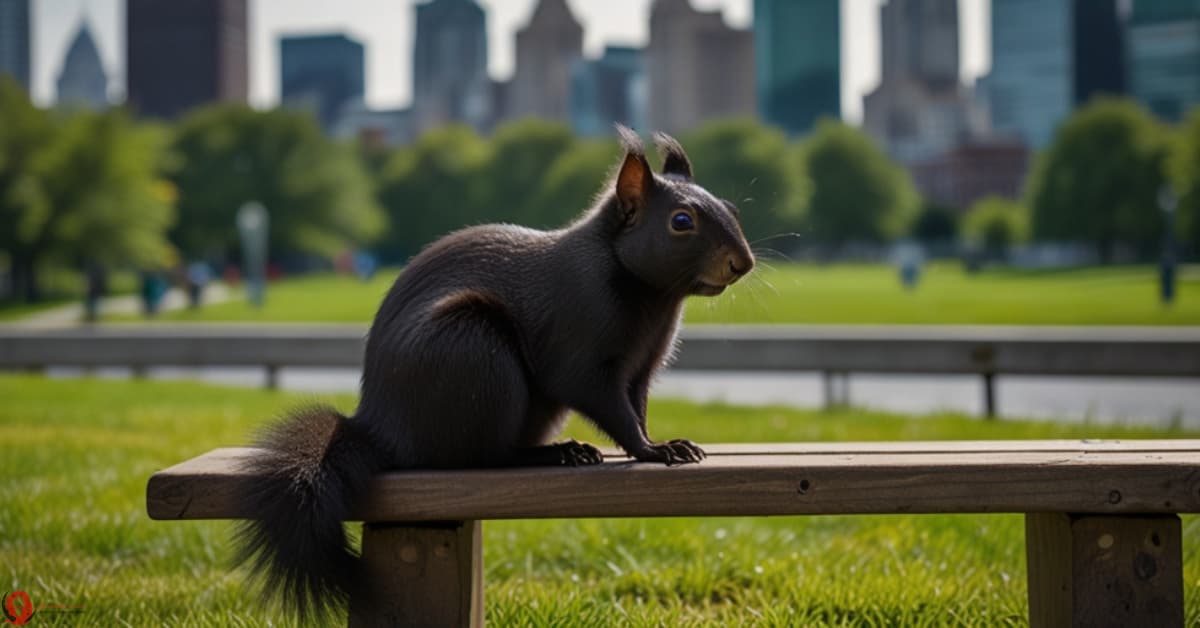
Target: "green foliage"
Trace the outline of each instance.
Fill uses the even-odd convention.
[[[620,148],[614,140],[580,140],[558,158],[545,174],[537,189],[529,219],[528,226],[543,228],[564,225],[580,214],[583,209],[589,207],[595,198],[610,183],[608,173],[619,162]]]
[[[21,88],[6,78],[0,77],[0,200],[0,219],[6,227],[0,231],[0,249],[9,255],[18,292],[31,301],[38,297],[37,272],[48,264],[77,267],[87,263],[155,268],[171,263],[173,252],[164,235],[174,220],[172,187],[160,178],[159,166],[164,144],[162,129],[133,122],[125,112],[115,109],[100,113],[82,111],[56,115],[36,109]]]
[[[414,144],[399,149],[390,159],[384,169],[380,186],[380,199],[389,215],[390,229],[380,246],[384,257],[391,261],[400,261],[416,253],[426,244],[440,236],[468,225],[491,221],[504,211],[488,198],[489,186],[485,176],[489,166],[490,146],[466,125],[440,127],[425,134]]]
[[[1173,140],[1168,166],[1169,177],[1178,196],[1178,205],[1176,210],[1177,224],[1179,228],[1177,237],[1191,247],[1193,251],[1200,252],[1200,107],[1195,107],[1181,125]]]
[[[954,208],[928,203],[923,205],[920,213],[912,224],[911,236],[918,241],[929,244],[943,243],[954,240],[958,232],[958,216]]]
[[[178,124],[173,143],[174,160],[170,175],[178,189],[180,221],[171,236],[189,256],[226,258],[238,251],[238,235],[234,223],[237,210],[248,201],[260,201],[270,214],[269,244],[271,257],[300,252],[330,257],[350,246],[365,244],[382,232],[385,223],[374,197],[372,186],[359,157],[351,147],[338,145],[327,139],[310,115],[280,110],[256,111],[244,106],[220,105],[193,111]]]
[[[1012,246],[1029,240],[1029,211],[1019,203],[999,197],[987,197],[974,203],[964,218],[962,224],[962,237],[972,249],[983,251],[988,257],[1002,260]]]
[[[1163,183],[1163,165],[1167,150],[1165,134],[1148,112],[1132,101],[1113,99],[1097,99],[1077,111],[1060,127],[1051,145],[1036,161],[1027,186],[1033,233],[1038,239],[1088,242],[1095,245],[1102,259],[1110,259],[1115,245],[1121,242],[1133,245],[1144,251],[1157,246],[1161,236],[1162,216],[1157,204],[1157,196]]]
[[[802,219],[800,198],[802,183],[794,174],[793,159],[784,134],[776,128],[760,124],[751,118],[712,121],[680,139],[693,163],[695,181],[719,197],[729,200],[739,207],[742,224],[748,239],[752,241],[775,235],[784,230],[800,229]]]
[[[801,170],[813,188],[807,199],[807,217],[815,241],[837,245],[853,241],[886,242],[906,232],[919,207],[919,197],[907,173],[892,161],[862,132],[837,121],[822,120],[802,148]]]
[[[572,147],[574,138],[569,127],[564,124],[532,118],[528,118],[506,124],[498,128],[490,139],[491,153],[485,176],[490,185],[489,198],[490,220],[515,223],[538,228],[550,228],[559,226],[561,222],[543,223],[538,220],[547,218],[537,205],[536,198],[556,160]],[[581,204],[569,208],[570,216],[578,213],[585,205]]]

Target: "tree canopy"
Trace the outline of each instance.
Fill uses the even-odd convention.
[[[822,120],[813,134],[801,147],[801,172],[811,185],[811,193],[807,198],[807,217],[813,239],[833,246],[855,241],[879,243],[901,236],[906,232],[919,207],[919,197],[908,174],[891,160],[863,132],[836,121]]]
[[[1078,111],[1062,124],[1049,147],[1036,160],[1027,185],[1028,203],[1032,211],[1033,234],[1037,239],[1087,242],[1096,246],[1101,259],[1110,259],[1117,243],[1128,243],[1143,251],[1157,244],[1161,237],[1162,219],[1157,198],[1164,181],[1163,166],[1167,151],[1166,138],[1158,123],[1140,106],[1128,100],[1097,99]]]
[[[1200,253],[1200,107],[1196,107],[1183,122],[1172,144],[1168,170],[1170,178],[1177,195],[1176,223],[1179,229],[1177,237],[1191,247],[1193,251]]]
[[[0,218],[8,228],[0,230],[0,250],[8,252],[18,293],[31,301],[38,297],[37,272],[46,263],[80,267],[86,264],[130,265],[142,268],[159,268],[173,261],[173,250],[164,236],[176,217],[173,210],[174,192],[158,171],[165,140],[162,129],[134,122],[124,111],[52,113],[35,109],[22,89],[4,77],[0,77],[0,162]]]
[[[272,259],[297,252],[329,257],[346,248],[369,243],[383,231],[385,222],[360,158],[351,147],[339,145],[326,138],[311,115],[281,110],[257,111],[244,106],[224,105],[195,110],[180,121],[173,137],[170,176],[179,191],[179,221],[171,236],[189,256],[225,258],[237,252],[238,235],[234,225],[236,210],[251,200],[263,203],[270,215],[269,241]]]

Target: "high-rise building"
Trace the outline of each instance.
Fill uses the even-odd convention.
[[[433,0],[416,6],[416,29],[414,45],[413,86],[413,118],[417,134],[446,123],[457,122],[467,123],[482,132],[492,123],[492,87],[487,72],[487,48],[486,17],[482,8],[473,0]]]
[[[1172,122],[1178,121],[1191,109],[1200,105],[1200,0],[1139,0],[1134,3],[1128,31],[1128,65],[1130,73],[1130,90],[1133,96],[1158,116]]]
[[[1075,107],[1102,93],[1119,94],[1125,91],[1125,67],[1122,30],[1116,0],[992,0],[992,70],[985,82],[992,127],[999,133],[1014,136],[1039,149],[1049,143],[1057,127]]]
[[[643,66],[643,53],[641,49],[607,45],[601,58],[592,60],[577,59],[572,68],[570,119],[572,127],[577,134],[591,136],[612,135],[614,123],[620,123],[632,128],[645,128],[645,82]]]
[[[754,39],[759,111],[763,119],[782,128],[790,134],[801,134],[811,130],[818,118],[825,116],[840,118],[840,0],[809,0],[802,2],[791,0],[754,0]]]
[[[283,106],[312,109],[325,130],[332,129],[348,105],[360,103],[364,96],[364,48],[362,44],[342,34],[321,34],[301,36],[285,36],[280,39],[280,99]]]
[[[532,116],[566,121],[568,117],[572,64],[582,56],[583,28],[573,15],[564,0],[539,0],[529,21],[516,35],[516,69],[507,93],[508,103],[503,117],[512,118]]]
[[[892,157],[906,163],[929,159],[944,153],[982,131],[985,126],[982,114],[973,105],[959,82],[958,0],[889,0],[881,9],[881,77],[879,86],[864,98],[864,127]]]
[[[61,106],[74,107],[79,106],[94,109],[102,109],[108,107],[108,78],[103,66],[97,47],[87,24],[82,23],[68,48],[57,82],[57,103]]]
[[[9,75],[28,90],[30,86],[31,68],[31,37],[30,0],[0,0],[0,75]]]
[[[687,0],[654,0],[651,8],[649,45],[645,48],[648,89],[648,124],[654,129],[669,132],[680,132],[694,127],[709,119],[726,116],[755,115],[756,101],[753,32],[728,27],[719,11],[708,12],[695,10]]]
[[[193,107],[215,102],[246,102],[248,89],[247,30],[247,0],[126,0],[127,100],[138,113],[153,117],[172,118]]]

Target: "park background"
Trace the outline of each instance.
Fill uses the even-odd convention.
[[[0,318],[7,333],[73,326],[367,323],[395,274],[426,242],[465,225],[500,221],[554,229],[588,206],[620,154],[610,124],[675,133],[693,158],[697,182],[738,204],[760,266],[720,298],[689,302],[687,324],[1196,326],[1200,312],[1200,4],[1183,1],[891,0],[613,3],[606,17],[577,1],[399,3],[410,21],[393,25],[408,57],[364,64],[380,37],[363,25],[395,10],[365,1],[306,14],[307,24],[281,20],[276,2],[0,0]],[[1020,517],[986,516],[499,522],[485,526],[488,620],[497,624],[1020,625],[1026,616]],[[36,602],[81,608],[38,616],[46,622],[205,625],[288,623],[273,610],[260,608],[229,561],[229,523],[151,523],[142,508],[148,474],[217,446],[242,445],[285,407],[317,396],[195,381],[262,381],[244,373],[152,372],[150,379],[129,379],[126,368],[92,372],[58,368],[44,374],[0,374],[0,437],[12,453],[0,458],[0,590],[27,590]],[[803,402],[738,404],[677,384],[650,405],[652,434],[711,442],[1044,438],[1196,437],[1200,432],[1200,403],[1190,381],[1110,382],[1074,388],[1050,379],[1048,393],[992,422],[936,398],[916,409],[878,409],[870,386],[856,384],[852,407],[821,409]],[[1184,516],[1188,622],[1200,621],[1200,523]],[[369,96],[381,67],[399,64],[412,82],[407,105]],[[299,378],[348,411],[353,408],[353,375]],[[235,224],[248,203],[266,208],[265,250],[255,251]],[[1094,411],[1096,387],[1156,402]],[[511,75],[496,76],[489,55],[501,37],[513,51]],[[569,435],[599,441],[584,421],[572,420]],[[52,59],[33,34],[52,32],[58,27]],[[618,42],[596,41],[595,25],[609,29]],[[278,62],[263,65],[260,49],[277,50]]]

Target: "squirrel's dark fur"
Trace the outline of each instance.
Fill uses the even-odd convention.
[[[244,510],[260,514],[245,524],[239,537],[240,556],[263,581],[267,595],[277,595],[299,614],[323,613],[341,604],[356,587],[357,561],[341,525],[373,474],[384,469],[491,467],[519,465],[587,465],[602,461],[598,449],[575,441],[551,444],[571,408],[587,417],[636,460],[674,464],[700,461],[704,452],[688,440],[653,443],[645,430],[647,389],[672,349],[684,299],[691,294],[715,295],[749,271],[755,262],[740,228],[735,207],[693,183],[690,161],[678,143],[667,135],[655,135],[664,159],[663,175],[653,174],[636,134],[618,126],[626,152],[617,174],[593,206],[567,228],[546,232],[503,224],[467,228],[435,241],[410,261],[381,304],[367,339],[359,407],[351,419],[323,406],[295,412],[262,439],[263,452],[249,465],[256,477],[242,492]]]

